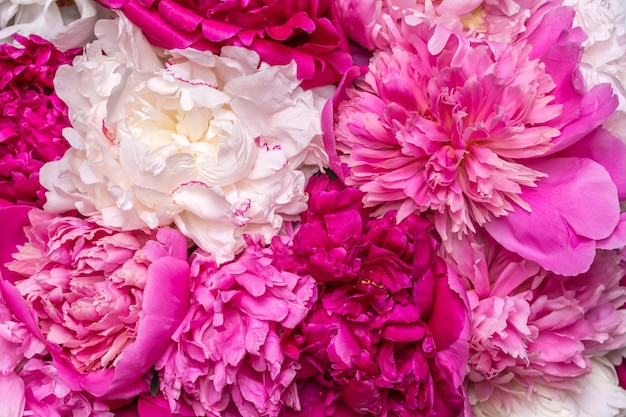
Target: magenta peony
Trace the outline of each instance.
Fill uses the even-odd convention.
[[[346,184],[362,189],[366,206],[378,208],[377,214],[396,208],[401,220],[414,211],[432,213],[438,231],[446,245],[451,236],[472,233],[482,225],[504,246],[558,273],[575,275],[588,269],[595,255],[596,241],[609,238],[619,222],[619,198],[626,195],[621,170],[603,163],[607,159],[624,160],[626,146],[610,135],[598,134],[594,131],[612,112],[617,104],[608,84],[586,91],[577,68],[580,52],[581,32],[571,29],[572,10],[560,9],[541,16],[525,34],[525,40],[514,45],[466,38],[443,27],[423,22],[411,28],[388,49],[376,52],[370,62],[369,72],[352,83],[349,77],[337,96],[334,132],[327,129],[327,145],[333,168],[344,177]],[[584,144],[572,153],[566,153],[578,142]],[[538,228],[547,232],[538,236]]]
[[[192,408],[196,415],[257,417],[262,416],[277,416],[283,405],[299,409],[296,387],[292,382],[299,367],[297,361],[285,354],[281,345],[283,334],[288,333],[303,320],[315,298],[315,281],[309,276],[299,276],[272,266],[275,255],[271,246],[265,249],[248,238],[246,250],[232,262],[218,267],[207,252],[197,251],[192,258],[192,297],[189,312],[174,336],[174,341],[156,367],[160,369],[161,389],[171,406],[172,412],[178,413],[186,406]],[[276,236],[276,244],[283,248],[286,242]]]
[[[319,301],[291,339],[292,350],[299,352],[303,369],[299,375],[301,387],[311,383],[310,378],[331,391],[323,399],[329,411],[336,408],[344,415],[401,416],[405,415],[458,416],[465,406],[462,387],[468,352],[469,324],[463,291],[455,274],[449,273],[443,260],[436,255],[438,243],[430,234],[431,223],[416,215],[410,215],[398,223],[394,212],[389,212],[381,219],[368,219],[361,207],[361,193],[352,189],[343,189],[323,176],[312,179],[309,185],[310,206],[302,225],[294,239],[295,258],[321,283]],[[319,396],[321,391],[307,388],[306,395]],[[300,415],[312,415],[304,406]]]
[[[603,356],[608,352],[626,348],[626,314],[621,308],[626,298],[626,287],[619,285],[624,273],[620,265],[623,257],[615,251],[599,251],[589,271],[577,276],[567,277],[548,272],[535,263],[505,249],[487,235],[479,235],[474,239],[466,239],[456,242],[450,258],[464,280],[472,313],[472,334],[470,345],[468,385],[475,402],[488,401],[492,404],[508,404],[513,391],[523,396],[537,385],[576,390],[575,380],[591,372],[590,358]]]
[[[149,389],[149,378],[146,374],[165,349],[169,338],[184,316],[188,304],[189,278],[186,240],[177,230],[160,229],[151,234],[140,232],[117,232],[97,224],[94,219],[64,218],[34,208],[28,214],[26,229],[27,243],[17,248],[14,261],[7,264],[9,270],[1,284],[4,297],[12,311],[36,335],[45,342],[60,375],[73,390],[83,389],[95,396],[106,398],[129,398]],[[0,209],[7,222],[19,222],[19,208]],[[18,243],[20,238],[9,236]]]
[[[62,134],[63,128],[69,126],[67,107],[55,94],[53,86],[53,79],[59,66],[70,63],[77,51],[62,52],[47,41],[35,36],[28,39],[15,34],[15,39],[20,43],[21,47],[5,44],[0,45],[0,133],[0,197],[13,203],[30,204],[41,206],[44,201],[44,191],[39,183],[39,170],[44,163],[60,158],[69,146]]]
[[[152,44],[169,49],[191,48],[219,53],[220,48],[227,45],[245,47],[258,53],[263,61],[271,65],[283,65],[295,60],[298,68],[298,78],[304,80],[303,86],[307,88],[336,82],[352,63],[345,37],[342,31],[336,27],[330,2],[316,0],[305,2],[289,0],[266,1],[256,0],[242,2],[224,1],[195,2],[186,0],[98,0],[100,4],[113,9],[119,9],[135,24],[140,27]]]

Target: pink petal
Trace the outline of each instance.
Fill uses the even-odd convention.
[[[0,241],[0,273],[4,279],[13,282],[17,279],[22,279],[21,276],[9,270],[4,266],[6,262],[13,261],[12,254],[16,252],[16,247],[25,243],[26,239],[24,232],[24,227],[30,225],[28,214],[32,207],[24,206],[7,206],[5,207],[0,207],[0,218],[3,219],[3,235]]]
[[[19,376],[14,373],[11,373],[7,375],[0,374],[0,417],[20,417],[23,415],[25,404],[25,390],[24,381]]]
[[[540,264],[544,268],[562,275],[576,275],[588,270],[595,256],[596,240],[607,238],[615,229],[619,220],[619,202],[617,196],[617,189],[606,170],[599,164],[588,159],[572,158],[553,158],[549,160],[532,162],[529,167],[548,174],[548,178],[540,180],[537,187],[525,189],[521,197],[531,206],[531,213],[520,208],[506,216],[499,217],[486,224],[485,228],[492,237],[506,248]]]
[[[126,348],[117,364],[115,371],[115,376],[106,395],[111,396],[130,398],[140,392],[130,393],[129,385],[140,379],[159,358],[166,348],[172,335],[186,314],[189,302],[189,283],[190,269],[187,262],[170,257],[162,258],[151,264],[148,270],[148,277],[143,296],[143,308],[145,315],[138,326],[137,337],[133,344]],[[142,385],[135,385],[137,388]]]

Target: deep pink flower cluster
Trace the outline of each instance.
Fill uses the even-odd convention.
[[[337,82],[352,63],[347,41],[340,28],[335,24],[331,2],[326,0],[300,1],[286,0],[264,1],[260,0],[238,1],[213,1],[197,2],[185,0],[153,0],[149,1],[127,0],[99,0],[100,4],[113,9],[119,9],[135,24],[139,26],[152,44],[170,49],[189,48],[218,52],[223,45],[243,46],[258,53],[262,60],[272,65],[283,65],[295,59],[298,69],[298,78],[304,80],[303,87],[307,88]]]
[[[465,407],[462,386],[468,349],[468,313],[457,277],[448,271],[443,260],[436,255],[438,243],[431,235],[432,223],[416,215],[410,215],[397,224],[395,212],[389,212],[379,219],[370,219],[363,208],[359,191],[341,187],[339,182],[320,176],[312,179],[309,185],[310,207],[294,240],[294,254],[305,270],[321,283],[319,300],[292,339],[292,348],[299,352],[303,369],[299,375],[301,403],[311,402],[305,397],[327,391],[325,415],[334,415],[333,410],[340,409],[342,413],[379,416],[412,413],[426,416],[457,415]],[[311,415],[320,406],[310,409],[303,407],[299,415]]]
[[[47,162],[60,158],[69,146],[62,134],[63,128],[68,127],[67,106],[54,94],[53,79],[59,65],[70,63],[78,51],[74,50],[62,52],[49,42],[34,35],[29,38],[15,35],[16,40],[23,46],[19,47],[8,44],[0,44],[0,126],[0,197],[13,203],[43,205],[44,199],[44,192],[39,183],[39,169]]]

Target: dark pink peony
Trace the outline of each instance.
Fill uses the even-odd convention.
[[[431,235],[432,224],[418,215],[410,215],[398,224],[395,212],[389,212],[379,219],[370,219],[362,208],[361,193],[352,189],[343,189],[323,176],[314,178],[309,186],[310,207],[294,240],[294,257],[321,283],[319,300],[292,340],[293,352],[300,352],[301,372],[301,395],[321,395],[316,389],[302,389],[312,378],[330,392],[322,396],[329,409],[336,407],[345,415],[399,416],[403,415],[456,416],[461,414],[465,406],[462,387],[468,351],[469,321],[463,291],[456,275],[449,273],[443,260],[436,255],[438,243]],[[309,415],[310,411],[303,407],[300,415]]]
[[[327,0],[300,1],[292,0],[263,1],[259,0],[237,1],[220,0],[199,2],[184,0],[98,0],[103,6],[120,10],[135,24],[140,27],[152,44],[169,49],[191,48],[218,52],[222,46],[229,45],[242,46],[257,52],[262,60],[272,65],[287,64],[294,59],[297,63],[298,78],[304,80],[303,87],[307,88],[336,82],[352,63],[343,31],[335,27],[331,2]]]
[[[283,405],[299,409],[296,387],[293,381],[300,366],[294,358],[286,355],[282,346],[283,335],[290,332],[303,320],[316,296],[314,278],[285,271],[272,265],[275,255],[272,247],[266,248],[248,238],[246,250],[233,261],[218,267],[209,254],[199,250],[192,257],[192,288],[191,305],[185,319],[176,332],[166,353],[155,366],[160,370],[161,389],[173,412],[184,414],[184,408],[191,408],[196,415],[235,417],[277,416]],[[282,249],[287,242],[286,238],[275,237],[276,244]]]
[[[77,51],[62,52],[49,42],[34,35],[28,39],[16,34],[15,38],[23,47],[19,48],[9,44],[0,44],[0,137],[0,198],[16,203],[41,206],[44,201],[44,191],[39,183],[39,170],[44,163],[60,158],[69,146],[62,134],[63,128],[69,126],[67,115],[67,106],[56,96],[53,86],[53,78],[59,66],[71,62]]]
[[[0,213],[8,223],[24,225],[27,242],[13,250],[15,260],[7,264],[9,270],[2,270],[4,280],[0,282],[3,295],[12,312],[37,336],[46,344],[59,375],[72,390],[85,390],[94,396],[111,399],[132,397],[149,389],[149,370],[166,348],[169,339],[186,312],[189,294],[189,266],[187,262],[187,241],[177,230],[163,228],[150,234],[138,231],[119,232],[100,226],[92,219],[61,217],[36,209],[29,210],[25,207],[0,208]],[[24,236],[9,235],[7,241],[19,244]],[[11,245],[5,245],[2,252],[11,252]]]

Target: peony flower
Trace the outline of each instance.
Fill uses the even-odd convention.
[[[45,358],[49,357],[45,344],[29,331],[26,325],[14,318],[0,295],[0,409],[5,416],[18,417],[32,415],[46,417],[71,415],[77,417],[104,417],[109,415],[95,412],[91,399],[82,393],[73,391],[59,376],[54,366]]]
[[[67,116],[67,106],[59,99],[54,91],[53,78],[59,66],[71,62],[77,51],[62,52],[48,42],[36,36],[26,38],[16,35],[16,40],[21,47],[5,44],[0,45],[0,106],[2,110],[0,117],[0,198],[15,203],[42,205],[44,201],[44,192],[39,182],[39,170],[44,163],[60,158],[69,146],[62,136],[62,129],[70,125]]]
[[[169,59],[165,62],[128,20],[101,21],[97,27],[101,40],[89,45],[84,56],[76,59],[73,66],[62,67],[54,80],[59,97],[68,103],[72,129],[65,130],[72,147],[60,161],[47,164],[42,171],[48,199],[47,210],[61,212],[75,209],[87,216],[101,214],[104,225],[127,230],[165,226],[173,223],[199,246],[214,255],[219,263],[229,260],[244,247],[243,235],[261,233],[268,242],[281,228],[284,220],[293,220],[307,207],[304,186],[308,167],[325,165],[327,158],[322,146],[320,113],[330,90],[302,90],[296,78],[294,64],[279,66],[260,65],[257,53],[236,47],[223,48],[221,56],[189,49],[168,52]]]
[[[13,35],[18,34],[24,36],[34,34],[46,39],[62,50],[66,50],[83,46],[93,39],[93,29],[99,15],[104,17],[105,13],[90,0],[62,1],[52,0],[48,1],[38,0],[0,0],[0,43],[11,43]]]
[[[259,54],[262,61],[272,65],[285,65],[293,61],[297,62],[298,78],[302,80],[305,88],[335,83],[352,63],[343,32],[335,27],[335,21],[330,1],[295,2],[290,0],[263,1],[259,0],[240,2],[225,1],[201,3],[197,2],[164,0],[152,1],[122,0],[97,0],[106,7],[119,10],[140,28],[152,44],[169,49],[182,49],[191,48],[219,53],[223,46],[235,46],[244,47]]]
[[[95,396],[106,398],[130,398],[147,389],[145,374],[163,352],[169,338],[183,317],[187,306],[189,270],[187,262],[186,241],[177,230],[161,229],[150,234],[139,232],[117,232],[97,224],[94,219],[62,217],[33,208],[28,214],[29,223],[24,231],[28,242],[17,248],[14,261],[7,264],[12,274],[4,277],[16,280],[2,282],[4,298],[14,314],[25,323],[28,329],[45,342],[61,378],[74,390],[84,389]],[[19,208],[1,210],[7,222],[19,222]]]
[[[411,27],[425,20],[471,38],[486,39],[506,43],[514,43],[527,29],[531,15],[535,18],[561,5],[559,0],[509,0],[505,1],[487,0],[454,1],[448,0],[423,1],[413,0],[374,0],[358,1],[334,0],[338,18],[349,39],[369,50],[388,49],[398,36],[403,26]]]
[[[558,417],[562,416],[581,417],[613,417],[622,416],[626,410],[626,391],[617,385],[617,378],[614,370],[610,363],[604,358],[592,359],[592,372],[584,377],[576,380],[574,390],[564,390],[547,385],[536,385],[530,394],[525,387],[519,387],[510,391],[510,401],[506,404],[490,401],[473,404],[472,411],[476,417],[499,417],[504,415],[514,417]]]
[[[563,3],[577,10],[573,25],[582,27],[588,37],[583,43],[584,49],[580,66],[586,86],[590,88],[601,83],[610,83],[619,100],[617,111],[605,122],[605,127],[614,135],[626,142],[626,135],[621,125],[626,117],[626,25],[624,5],[617,0],[588,1],[568,0]]]
[[[161,389],[170,404],[172,412],[178,413],[186,404],[198,415],[242,416],[246,417],[277,416],[283,405],[299,409],[295,384],[291,384],[300,365],[283,351],[282,335],[288,333],[304,319],[316,295],[315,282],[310,276],[301,276],[276,268],[272,264],[275,255],[271,247],[264,249],[249,238],[246,250],[233,262],[218,267],[207,253],[198,250],[192,258],[192,297],[189,312],[174,336],[174,341],[155,368],[160,369]]]
[[[603,356],[609,352],[626,348],[626,311],[620,309],[626,299],[626,287],[619,285],[625,273],[621,266],[622,256],[615,251],[599,251],[589,271],[574,277],[561,276],[544,270],[537,264],[508,251],[487,236],[474,238],[457,241],[449,258],[464,279],[472,315],[472,334],[470,342],[469,369],[467,380],[469,390],[476,401],[509,404],[511,392],[527,389],[530,393],[535,385],[543,385],[564,389],[575,389],[575,380],[591,372],[590,358]]]
[[[615,138],[593,133],[615,109],[616,101],[607,84],[585,91],[577,71],[580,32],[571,30],[572,10],[559,9],[545,15],[532,31],[525,33],[526,41],[515,45],[469,39],[453,33],[441,26],[431,26],[424,22],[416,26],[388,50],[376,51],[366,74],[353,82],[347,77],[344,89],[336,95],[334,132],[328,131],[327,146],[333,168],[350,185],[363,190],[365,206],[377,208],[377,215],[396,208],[401,219],[416,211],[432,214],[437,230],[446,244],[452,236],[472,233],[482,226],[504,246],[558,273],[573,275],[587,270],[594,257],[598,241],[610,237],[619,222],[618,195],[624,197],[624,184],[615,179],[623,170],[603,164],[603,160],[622,159],[626,153],[626,147]],[[560,154],[577,142],[584,143],[585,149],[568,155]],[[551,232],[537,235],[539,229]]]
[[[443,415],[458,416],[464,407],[464,394],[461,387],[465,372],[469,334],[468,317],[463,292],[456,276],[448,271],[443,260],[436,255],[437,241],[429,235],[430,223],[416,215],[410,215],[398,223],[395,212],[389,212],[381,219],[368,219],[355,205],[361,205],[359,193],[349,189],[335,189],[337,181],[329,185],[329,191],[321,191],[316,182],[328,183],[326,177],[312,178],[310,207],[303,223],[294,238],[294,255],[305,271],[309,271],[322,284],[318,301],[307,318],[293,335],[291,345],[300,353],[302,389],[314,379],[324,388],[309,390],[307,395],[322,396],[324,405],[329,411],[337,408],[342,415],[400,416],[417,414],[427,416]],[[332,200],[344,202],[336,206],[323,204]],[[304,407],[299,415],[312,415]],[[323,389],[328,389],[332,392],[323,396]]]

